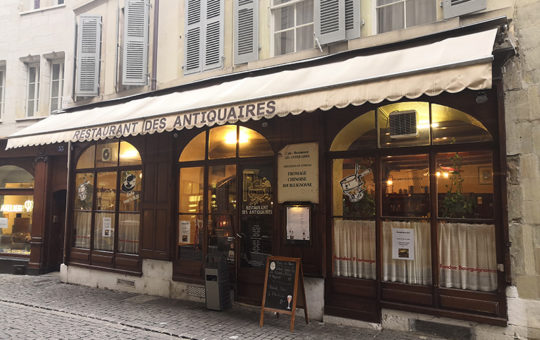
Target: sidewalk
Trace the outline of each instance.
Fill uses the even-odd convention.
[[[228,311],[220,312],[207,310],[204,304],[144,295],[106,290],[60,283],[58,272],[40,276],[23,276],[0,274],[0,301],[6,310],[16,308],[37,310],[41,316],[50,315],[51,320],[56,317],[92,322],[100,324],[100,333],[91,338],[101,338],[107,334],[107,328],[117,330],[120,325],[127,338],[153,338],[208,339],[384,339],[432,339],[432,337],[416,333],[389,331],[391,330],[378,331],[369,329],[349,327],[311,321],[307,326],[303,317],[297,317],[294,332],[289,331],[290,316],[284,315],[278,319],[269,314],[265,315],[264,327],[259,328],[259,309],[236,305]],[[113,337],[125,338],[116,332]],[[54,329],[50,329],[48,334],[53,334]],[[134,331],[130,337],[129,329]],[[55,336],[61,338],[61,333]]]

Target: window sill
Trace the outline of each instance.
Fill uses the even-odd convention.
[[[35,121],[41,120],[46,118],[49,116],[40,116],[38,117],[31,117],[19,118],[14,121],[18,122]]]
[[[60,8],[66,7],[65,3],[60,5],[56,5],[44,8],[35,9],[21,12],[19,12],[19,15],[22,16],[40,12],[43,12]]]

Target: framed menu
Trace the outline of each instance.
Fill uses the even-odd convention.
[[[311,223],[312,205],[309,203],[288,203],[284,205],[285,211],[286,243],[309,243],[311,240]]]

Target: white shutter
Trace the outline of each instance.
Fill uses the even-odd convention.
[[[474,12],[483,10],[487,8],[486,0],[443,0],[443,13],[444,19],[455,17]]]
[[[184,69],[184,74],[189,74],[199,72],[202,70],[201,65],[201,50],[203,33],[201,3],[205,0],[186,0],[185,17],[185,29],[184,58],[185,62]]]
[[[347,40],[354,39],[360,37],[361,27],[360,5],[360,1],[354,0],[345,0],[345,24],[346,38]]]
[[[77,64],[76,77],[75,96],[98,96],[100,61],[101,33],[101,16],[84,16],[80,15],[77,43]]]
[[[146,85],[147,81],[148,65],[148,46],[149,12],[149,5],[148,0],[126,0],[125,6],[123,48],[122,73],[122,85]]]
[[[258,0],[235,0],[234,19],[234,60],[235,64],[245,63],[251,61],[258,60]]]
[[[206,0],[203,8],[204,18],[204,30],[203,71],[206,70],[218,68],[223,66],[223,55],[224,19],[224,0]]]
[[[315,32],[320,44],[326,44],[347,39],[346,38],[345,29],[345,0],[315,0]]]

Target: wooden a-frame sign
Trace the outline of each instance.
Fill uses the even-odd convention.
[[[300,258],[295,258],[275,256],[269,256],[267,259],[263,294],[260,317],[260,328],[264,323],[264,310],[279,313],[287,314],[291,315],[290,330],[294,330],[295,315],[298,299],[298,292],[301,295],[300,306],[304,308],[306,323],[309,323],[303,276]],[[297,289],[300,285],[300,291]]]

